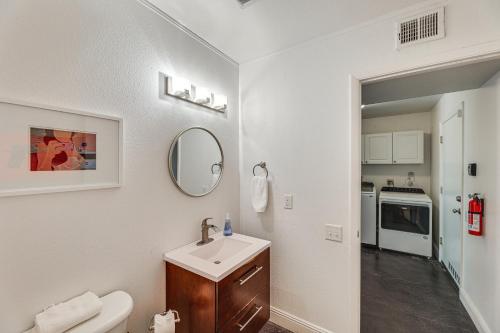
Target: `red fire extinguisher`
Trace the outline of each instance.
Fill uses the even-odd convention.
[[[483,226],[484,220],[483,222],[484,212],[484,199],[479,198],[479,194],[476,193],[469,197],[471,198],[468,204],[468,230],[469,234],[477,236],[481,236],[483,232]]]

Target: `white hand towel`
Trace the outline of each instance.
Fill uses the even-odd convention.
[[[259,213],[265,212],[267,207],[268,199],[268,185],[266,176],[254,176],[251,181],[251,197],[252,205],[255,211]]]
[[[154,333],[175,333],[175,317],[173,312],[172,311],[168,311],[166,315],[156,314],[154,317]]]
[[[102,309],[102,302],[93,292],[87,292],[84,294],[74,298],[66,302],[55,305],[36,315],[35,320],[35,326],[33,331],[37,333],[62,333],[75,326],[97,315]]]

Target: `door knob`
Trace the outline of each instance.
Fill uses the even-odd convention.
[[[451,210],[453,211],[452,212],[456,214],[461,214],[461,210],[462,209],[458,208],[459,209],[455,208]]]

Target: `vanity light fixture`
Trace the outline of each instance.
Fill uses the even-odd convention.
[[[192,86],[190,82],[184,78],[176,77],[168,76],[170,77],[167,77],[168,82],[167,83],[167,88],[168,94],[174,96],[179,97],[184,99],[188,99],[191,97],[192,93]]]
[[[227,109],[227,96],[218,94],[214,94],[213,98],[213,102],[212,107],[213,108],[217,110],[224,111]]]
[[[210,106],[212,103],[213,97],[212,99],[212,94],[209,89],[202,87],[195,87],[194,100],[195,103],[207,106]]]
[[[197,87],[185,79],[178,77],[171,76],[160,73],[161,80],[160,85],[160,91],[161,95],[167,95],[181,99],[185,101],[223,113],[227,111],[228,99],[226,95],[212,93],[210,89],[203,87]]]

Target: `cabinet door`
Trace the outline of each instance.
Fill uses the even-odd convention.
[[[266,296],[259,295],[255,297],[244,307],[240,313],[225,324],[219,332],[224,333],[250,333],[261,332],[262,328],[270,318],[270,306]]]
[[[423,131],[407,131],[405,132],[393,132],[393,156],[394,164],[424,164],[424,135]]]
[[[378,134],[369,134],[365,135],[365,164],[392,164],[392,157],[393,153],[392,142],[393,138],[392,133],[382,133]]]
[[[264,300],[266,300],[265,296],[269,295],[270,281],[270,249],[266,250],[253,259],[248,262],[225,278],[217,284],[217,295],[218,311],[217,320],[219,328],[240,312],[256,295],[261,294]]]

